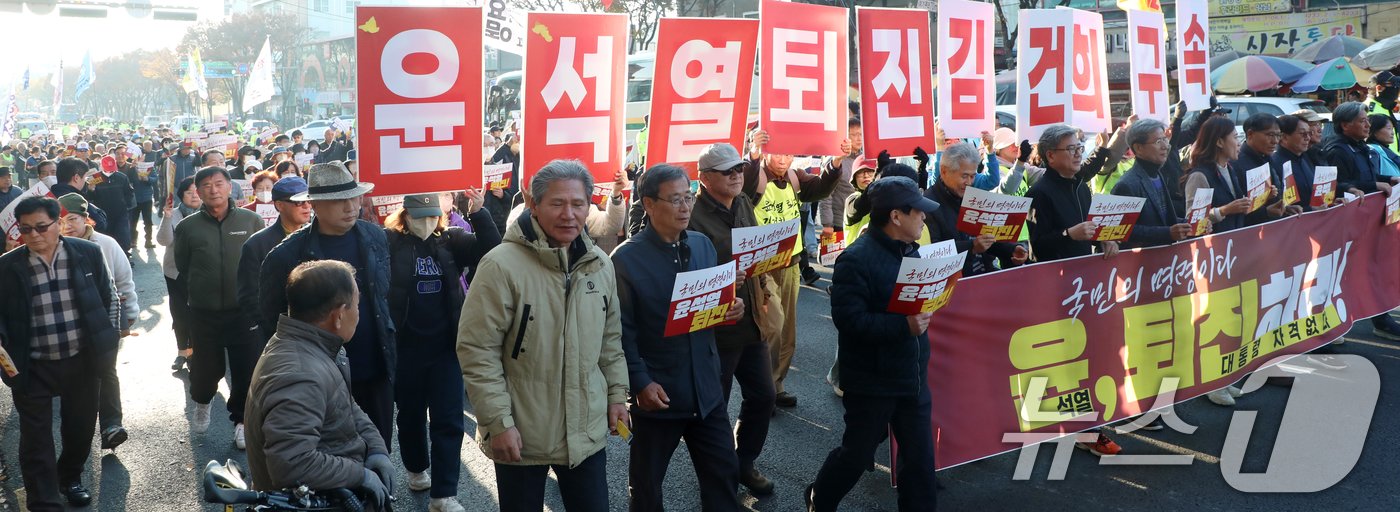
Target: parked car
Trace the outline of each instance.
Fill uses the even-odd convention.
[[[296,130],[300,130],[306,139],[313,139],[324,142],[324,134],[325,130],[331,127],[331,121],[322,119],[320,120],[314,120],[288,131],[289,134]]]
[[[1220,96],[1216,98],[1220,106],[1232,110],[1228,117],[1235,123],[1237,135],[1243,140],[1244,132],[1242,124],[1253,114],[1262,113],[1277,116],[1288,114],[1303,109],[1308,109],[1318,113],[1324,120],[1324,125],[1330,125],[1332,113],[1322,101],[1309,98],[1283,97]]]

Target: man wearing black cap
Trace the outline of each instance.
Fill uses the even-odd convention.
[[[939,204],[923,196],[912,179],[893,176],[876,180],[866,189],[872,205],[869,228],[838,257],[833,271],[831,291],[832,317],[838,332],[839,362],[846,422],[841,445],[830,453],[812,485],[804,493],[808,510],[833,511],[870,466],[876,449],[890,431],[899,441],[898,489],[900,510],[935,509],[934,456],[930,418],[931,400],[927,383],[927,366],[930,348],[927,333],[931,313],[903,315],[886,311],[903,257],[917,257],[917,240],[923,232],[926,214],[937,211]]]

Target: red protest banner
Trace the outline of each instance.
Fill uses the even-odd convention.
[[[1292,205],[1299,202],[1299,196],[1298,189],[1295,178],[1292,171],[1292,161],[1285,161],[1282,166],[1282,175],[1284,186],[1283,195],[1283,201],[1285,205]]]
[[[487,164],[483,166],[483,188],[487,191],[504,190],[510,187],[512,168],[512,164],[507,163],[505,164]]]
[[[1024,447],[1023,443],[1002,441],[1007,433],[1038,433],[1049,439],[1135,416],[1151,408],[1168,377],[1178,379],[1172,401],[1181,402],[1212,391],[1255,371],[1276,356],[1310,351],[1343,335],[1358,321],[1400,307],[1400,263],[1394,256],[1400,249],[1400,231],[1376,221],[1383,215],[1384,201],[1375,198],[1163,247],[1123,252],[1108,260],[1096,255],[1033,265],[961,279],[956,298],[931,318],[940,335],[932,337],[928,373],[931,394],[945,398],[933,404],[932,421],[940,469]],[[1034,289],[1037,293],[1020,296],[1014,311],[986,306],[1006,300],[1008,289]],[[1048,413],[1053,419],[1028,418],[1029,413]],[[1087,421],[1067,421],[1083,412]]]
[[[846,247],[845,233],[841,231],[834,231],[833,233],[822,235],[819,244],[819,264],[826,266],[833,266],[836,260]]]
[[[1192,236],[1200,236],[1205,234],[1210,225],[1207,215],[1211,207],[1213,198],[1213,188],[1198,188],[1188,207],[1188,213],[1186,217],[1187,222],[1192,225]]]
[[[992,61],[994,22],[994,8],[991,3],[962,0],[939,0],[938,21],[938,123],[947,138],[977,138],[983,131],[990,132],[996,129],[995,113],[994,78],[995,69]]]
[[[1118,196],[1103,194],[1097,194],[1092,197],[1090,208],[1086,220],[1097,224],[1093,240],[1098,241],[1120,241],[1128,239],[1145,203],[1146,198]]]
[[[1073,26],[1071,43],[1072,57],[1071,91],[1073,95],[1071,123],[1087,133],[1096,133],[1109,130],[1111,126],[1107,68],[1104,46],[1102,14],[1075,9],[1067,9],[1073,12]]]
[[[1208,6],[1206,2],[1188,2],[1177,2],[1176,9],[1176,45],[1178,53],[1177,79],[1180,98],[1185,101],[1187,110],[1192,111],[1202,110],[1209,107],[1209,101],[1212,91],[1209,81],[1210,67],[1209,58],[1210,44],[1209,39]]]
[[[1335,201],[1336,195],[1336,184],[1338,173],[1337,167],[1333,166],[1319,166],[1315,168],[1314,186],[1309,204],[1313,208],[1321,208],[1330,205]]]
[[[961,232],[974,236],[985,234],[995,234],[997,241],[1016,241],[1028,215],[1032,199],[994,193],[968,186],[965,192],[964,199],[960,208],[957,229]]]
[[[1022,9],[1019,15],[1019,36],[1016,43],[1019,57],[1017,75],[1017,134],[1020,139],[1036,140],[1048,126],[1069,122],[1072,97],[1069,85],[1073,54],[1070,50],[1070,35],[1074,22],[1073,11],[1065,9]]]
[[[1169,120],[1169,103],[1167,82],[1165,22],[1162,13],[1137,10],[1128,10],[1127,14],[1130,55],[1130,78],[1132,111],[1141,119],[1154,119],[1165,122]]]
[[[356,32],[358,84],[357,93],[360,132],[358,148],[360,181],[375,183],[377,194],[392,195],[460,190],[481,185],[478,166],[482,160],[482,148],[476,141],[482,132],[482,9],[478,7],[359,7],[356,12]]]
[[[956,283],[961,276],[962,269],[966,260],[966,252],[939,258],[907,257],[902,259],[892,295],[887,306],[887,311],[898,314],[911,315],[934,312],[948,304]]]
[[[746,278],[787,267],[800,232],[800,219],[793,219],[785,222],[752,227],[734,229],[732,236],[732,255],[737,264],[738,271],[743,272]]]
[[[846,137],[848,67],[848,9],[774,0],[763,0],[760,8],[761,60],[761,102],[760,125],[772,138],[764,151],[776,154],[812,155],[837,155],[841,143]]]
[[[754,65],[757,52],[758,21],[745,19],[701,18],[661,18],[659,26],[655,54],[646,162],[675,164],[690,171],[692,178],[697,178],[696,162],[701,151],[710,144],[725,142],[742,149],[752,86]]]
[[[893,157],[912,156],[916,147],[934,148],[932,124],[934,117],[933,84],[927,70],[931,69],[929,24],[926,11],[918,10],[856,7],[858,37],[862,124],[865,153],[873,155],[888,150]]]
[[[676,277],[664,332],[665,337],[682,335],[722,324],[735,296],[736,269],[735,262],[731,261],[711,268],[680,273]]]
[[[525,116],[522,138],[522,182],[528,183],[535,171],[554,159],[577,159],[589,168],[596,182],[610,182],[615,172],[623,168],[624,102],[627,33],[627,16],[623,14],[532,13],[527,14],[528,33],[522,94]]]

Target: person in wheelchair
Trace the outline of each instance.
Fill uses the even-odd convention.
[[[359,292],[351,265],[339,261],[323,260],[299,264],[289,276],[286,288],[288,312],[282,315],[254,371],[245,409],[248,461],[254,490],[271,491],[304,485],[315,490],[354,489],[365,499],[368,510],[383,510],[392,492],[393,472],[386,443],[363,410],[352,399],[349,390],[349,367],[343,345],[351,339],[358,323]]]

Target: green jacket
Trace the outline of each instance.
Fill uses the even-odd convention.
[[[248,209],[236,207],[231,204],[222,222],[215,220],[204,208],[176,224],[174,235],[175,262],[179,275],[185,279],[190,291],[188,305],[193,308],[208,310],[232,310],[240,307],[237,297],[237,272],[242,246],[247,239],[265,226],[259,215]]]

